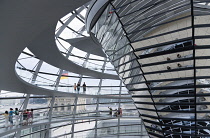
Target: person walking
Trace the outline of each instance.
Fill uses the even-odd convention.
[[[5,111],[5,113],[1,115],[4,115],[5,119],[5,126],[7,129],[9,120],[9,115],[8,111]]]
[[[86,91],[86,85],[84,81],[83,86],[83,93],[87,92]]]
[[[79,94],[80,88],[80,83],[78,81],[77,86],[77,90]]]
[[[19,125],[19,113],[18,108],[15,108],[14,115],[15,113],[15,124],[16,126]]]
[[[9,114],[9,118],[10,126],[13,126],[13,114],[14,112],[12,108],[10,108]]]
[[[76,93],[77,86],[75,82],[74,85],[74,90]]]

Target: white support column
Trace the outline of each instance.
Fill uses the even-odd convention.
[[[142,120],[140,120],[141,122],[141,138],[143,135],[143,125],[144,125]]]
[[[96,124],[98,124],[98,120],[97,117],[99,114],[99,109],[98,111],[99,107],[99,98],[97,98],[97,102],[96,111],[96,115],[95,128],[95,133],[94,137],[97,138],[97,129],[98,125]]]
[[[83,63],[82,67],[84,67],[85,68],[90,55],[88,52],[85,57],[85,61]],[[80,83],[81,87],[82,85],[81,84],[83,75],[79,75],[80,77],[79,81],[77,82]]]
[[[63,72],[63,70],[62,69],[58,70],[60,71],[56,80],[55,86],[55,90],[57,90],[59,85],[61,76]],[[67,56],[66,54],[66,58],[70,58],[69,57],[73,49],[73,47],[71,46],[68,51]]]
[[[106,72],[105,71],[105,67],[107,60],[106,62],[106,58],[104,58],[104,62],[102,68],[102,73]],[[102,83],[102,79],[100,79],[99,86],[98,84],[99,88],[98,93],[96,94],[100,95],[101,87]]]
[[[32,79],[31,83],[34,84],[35,82],[40,69],[43,63],[43,62],[44,61],[40,60],[33,75],[32,78]]]
[[[95,127],[95,138],[97,138],[97,128],[98,130],[97,126],[98,127],[97,123],[98,125],[98,121],[96,118]],[[97,117],[98,115],[98,113],[99,109],[98,111],[99,107],[99,98],[97,98],[96,112]],[[98,86],[99,86],[99,89],[97,94],[100,95],[101,87],[102,83],[102,79],[101,78]],[[103,74],[105,70],[106,60],[107,59],[104,59],[104,63],[102,67],[102,72]]]
[[[55,96],[53,96],[51,100],[50,107],[48,114],[48,118],[49,124],[45,127],[47,128],[45,136],[47,138],[51,137],[51,131],[50,131],[52,116],[53,108],[55,101]]]
[[[118,103],[118,109],[121,108],[121,97],[122,85],[122,81],[121,79],[120,84],[119,96]],[[118,136],[117,134],[118,138],[119,138],[120,128],[120,116],[118,116]]]
[[[25,99],[24,102],[22,110],[26,110],[29,102],[30,96],[30,94],[27,94]]]
[[[74,105],[73,116],[72,127],[71,131],[72,133],[71,138],[74,138],[74,131],[75,119],[75,115],[77,112],[77,107],[78,97],[75,97]]]

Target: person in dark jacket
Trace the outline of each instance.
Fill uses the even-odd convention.
[[[86,91],[86,85],[84,81],[83,86],[83,93],[87,92]]]
[[[109,108],[109,115],[113,116],[112,115],[112,108],[111,107],[107,107]]]

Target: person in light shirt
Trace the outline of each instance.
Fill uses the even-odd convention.
[[[28,114],[28,124],[32,124],[33,122],[33,110],[32,108]]]
[[[7,129],[9,120],[9,115],[8,111],[5,111],[5,113],[1,115],[4,115],[5,119],[5,126]]]

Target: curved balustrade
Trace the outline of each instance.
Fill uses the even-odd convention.
[[[107,102],[102,102],[103,100],[104,99],[99,99],[99,110],[93,109],[97,106],[93,100],[91,104],[84,103],[80,103],[80,102],[69,105],[63,105],[58,106],[54,105],[53,107],[53,111],[51,117],[49,117],[50,107],[48,107],[48,104],[45,104],[46,107],[36,108],[34,108],[33,116],[34,116],[32,125],[31,123],[23,125],[22,122],[22,111],[20,111],[19,120],[17,125],[14,118],[14,125],[6,128],[3,124],[4,124],[4,117],[0,115],[0,124],[1,122],[0,131],[0,136],[5,136],[8,134],[12,135],[11,134],[20,130],[22,130],[22,136],[32,135],[34,133],[40,133],[40,135],[43,128],[46,132],[46,127],[42,128],[42,129],[31,132],[29,134],[25,134],[27,129],[30,129],[35,128],[39,126],[51,124],[50,130],[51,129],[57,129],[61,131],[63,127],[71,125],[73,125],[73,121],[75,122],[74,125],[78,124],[87,125],[87,127],[88,127],[90,123],[94,122],[97,120],[99,124],[102,123],[107,122],[104,120],[115,120],[132,119],[140,121],[139,120],[138,113],[137,113],[135,108],[133,109],[123,109],[123,113],[122,116],[114,116],[114,112],[113,110],[113,115],[111,115],[110,116],[108,107],[117,108],[118,108],[118,99],[115,99],[115,102],[108,102],[110,100],[109,98]],[[125,105],[130,104],[132,105],[132,99],[128,99],[126,100],[121,101],[121,104]],[[34,107],[37,105],[35,104],[29,104],[28,107]],[[98,130],[102,129],[106,129],[106,127],[97,127]],[[74,108],[79,108],[78,110],[74,111]],[[143,126],[139,124],[135,124],[141,127],[143,127]],[[75,135],[77,135],[77,131],[75,129]],[[45,97],[50,101],[51,98],[50,98]],[[84,132],[89,130],[85,128]],[[61,134],[64,136],[70,134]],[[63,97],[56,99],[56,101],[62,98]],[[119,126],[121,127],[122,126],[123,128],[123,124]],[[146,135],[145,131],[143,134]],[[86,105],[86,110],[84,110]],[[68,108],[72,106],[70,109]],[[88,98],[85,99],[88,100]],[[49,103],[51,102],[46,102]]]

